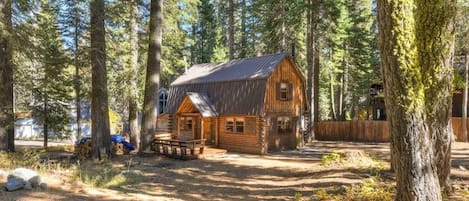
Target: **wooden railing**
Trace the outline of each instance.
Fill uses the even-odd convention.
[[[390,137],[388,125],[388,121],[375,121],[355,120],[350,121],[329,121],[315,122],[315,135],[317,140],[344,141],[369,142],[389,142]],[[453,117],[452,120],[453,130],[456,141],[465,141],[461,130],[461,118]],[[469,129],[469,119],[468,121],[468,131]]]

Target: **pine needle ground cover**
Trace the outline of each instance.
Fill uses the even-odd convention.
[[[334,142],[317,142],[296,151],[281,152],[264,156],[234,153],[212,155],[200,160],[182,161],[155,156],[142,158],[134,155],[118,156],[109,161],[76,160],[66,156],[66,148],[54,148],[49,151],[28,149],[14,154],[0,153],[0,169],[7,171],[20,166],[34,168],[45,178],[48,184],[48,189],[23,190],[12,192],[0,191],[1,200],[269,200],[273,199],[282,200],[392,200],[395,192],[395,177],[389,170],[389,144],[340,143]],[[462,169],[469,166],[467,144],[455,143],[453,151],[453,162],[452,177],[454,193],[445,200],[466,200],[469,195],[469,172]],[[1,186],[4,181],[0,180]]]

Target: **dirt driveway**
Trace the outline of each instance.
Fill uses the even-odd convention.
[[[311,196],[318,190],[344,185],[351,185],[370,177],[370,171],[359,167],[325,167],[321,165],[321,158],[323,154],[333,152],[344,152],[359,151],[370,154],[375,158],[388,161],[389,155],[389,145],[385,143],[372,144],[341,142],[316,142],[298,150],[281,152],[264,156],[246,154],[230,153],[209,156],[202,160],[184,161],[175,160],[157,156],[142,158],[134,156],[126,156],[118,157],[112,162],[115,168],[124,169],[128,168],[140,175],[139,182],[111,189],[95,188],[63,178],[57,175],[45,175],[49,182],[49,189],[44,191],[38,190],[29,191],[0,192],[0,200],[141,200],[292,200],[296,194],[300,193],[304,196]],[[469,169],[469,144],[457,143],[453,145],[453,181],[461,185],[469,187],[469,171],[463,169]]]

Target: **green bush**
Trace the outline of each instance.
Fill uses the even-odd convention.
[[[21,167],[28,168],[37,169],[41,166],[40,161],[40,157],[41,153],[39,151],[35,150],[31,149],[33,150],[24,150],[21,152],[12,152],[14,153],[1,151],[0,154],[0,161],[2,161],[0,164],[0,168],[13,169]]]
[[[322,155],[321,161],[323,165],[327,165],[335,163],[340,163],[345,160],[343,159],[345,158],[343,154],[341,153],[333,152],[331,153]]]
[[[375,177],[371,177],[371,178],[364,180],[364,182],[360,184],[344,187],[343,186],[344,190],[334,190],[334,192],[329,192],[323,189],[317,191],[313,197],[313,200],[323,200],[346,201],[389,201],[393,200],[395,190],[394,186],[389,183],[383,182],[379,178]]]
[[[94,187],[115,188],[121,188],[127,185],[137,183],[144,177],[137,172],[132,172],[128,171],[124,168],[119,168],[113,167],[111,163],[107,162],[103,162],[97,163],[90,161],[85,161],[82,165],[78,160],[77,164],[72,166],[73,173],[72,178],[73,180],[82,182],[84,184],[89,185]]]

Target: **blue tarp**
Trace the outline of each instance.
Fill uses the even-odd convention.
[[[125,138],[120,135],[116,134],[112,134],[114,135],[111,135],[111,141],[115,143],[122,143],[126,149],[131,150],[129,151],[135,150],[135,147],[130,143],[125,140]],[[82,144],[89,140],[91,140],[91,137],[84,137],[80,139],[81,140],[76,143],[78,144]]]

